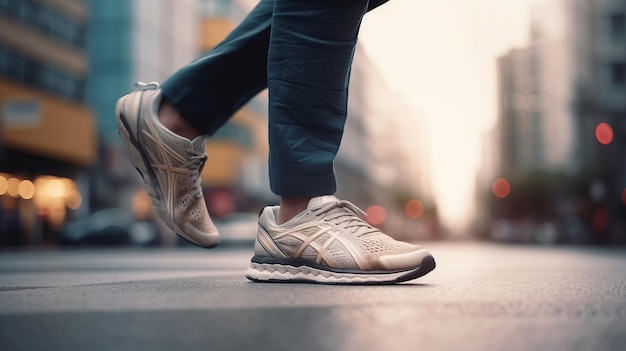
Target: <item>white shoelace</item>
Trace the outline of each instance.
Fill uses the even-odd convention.
[[[184,166],[193,172],[194,176],[194,181],[199,184],[201,174],[207,159],[207,155],[203,152],[198,151],[190,148],[184,150],[191,156],[189,162]]]
[[[336,201],[324,204],[320,207],[312,210],[320,215],[324,215],[324,220],[329,221],[334,221],[335,224],[340,225],[347,229],[352,229],[352,233],[356,233],[357,238],[367,234],[380,232],[379,230],[373,227],[360,217],[366,217],[366,213],[350,202],[343,200]]]
[[[196,175],[197,179],[194,179],[197,183],[200,179],[200,175],[207,159],[207,155],[203,152],[198,151],[188,147],[185,151],[190,155],[190,161],[184,166],[188,169],[192,171],[194,175]],[[140,91],[147,90],[155,90],[159,89],[160,85],[157,81],[146,82],[139,81],[135,83],[135,87]]]

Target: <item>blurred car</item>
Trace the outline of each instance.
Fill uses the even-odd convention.
[[[253,213],[234,213],[223,219],[214,219],[214,223],[220,234],[220,245],[253,245],[258,229],[258,215]]]
[[[546,221],[538,223],[530,220],[516,220],[503,219],[494,221],[491,226],[489,234],[492,241],[508,243],[524,243],[548,245],[558,243],[562,240],[560,230],[558,224],[553,221]]]
[[[108,208],[96,212],[90,215],[71,222],[65,226],[61,232],[61,240],[64,245],[112,246],[145,246],[155,243],[158,239],[158,234],[156,228],[153,223],[147,222],[137,222],[129,212],[118,208]]]

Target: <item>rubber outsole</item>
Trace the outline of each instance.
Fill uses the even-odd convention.
[[[417,268],[411,270],[396,272],[371,274],[367,272],[357,273],[344,273],[327,270],[326,271],[307,266],[295,266],[276,264],[265,264],[252,262],[245,277],[253,282],[274,283],[305,283],[339,285],[387,285],[400,283],[416,279],[425,275],[435,269],[436,265],[434,258],[430,255],[423,258],[420,264]]]

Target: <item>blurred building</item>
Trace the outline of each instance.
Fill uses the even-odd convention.
[[[626,2],[622,0],[584,1],[571,1],[566,4],[566,11],[571,15],[569,23],[570,32],[569,41],[574,49],[574,72],[576,72],[573,89],[574,101],[572,108],[577,127],[578,146],[575,152],[583,161],[583,170],[589,177],[588,196],[592,204],[589,222],[594,242],[605,243],[626,243],[626,152]]]
[[[537,186],[550,179],[545,176],[561,177],[561,184],[550,189],[559,188],[570,193],[551,193],[550,203],[542,210],[547,217],[575,217],[587,223],[589,231],[598,239],[625,235],[624,217],[626,201],[623,194],[626,187],[626,162],[623,156],[626,150],[626,3],[621,0],[551,0],[533,2],[530,27],[531,44],[525,48],[511,50],[508,54],[498,59],[499,87],[499,112],[496,135],[499,154],[496,176],[511,179],[521,175],[542,172],[543,178],[525,179],[527,185],[532,183]]]
[[[623,69],[626,53],[624,14],[626,10],[623,1],[553,0],[536,2],[531,15],[531,44],[528,48],[514,49],[498,60],[500,106],[499,111],[500,146],[501,150],[500,173],[511,173],[529,169],[561,170],[567,172],[579,172],[589,165],[595,157],[592,152],[595,140],[593,130],[600,121],[618,119],[623,119],[626,103],[624,86],[625,74]]]
[[[55,230],[62,226],[70,212],[81,209],[84,197],[88,197],[87,184],[81,173],[96,160],[97,139],[93,115],[86,103],[85,90],[89,68],[86,32],[88,26],[89,10],[85,0],[58,0],[54,1],[32,0],[2,0],[0,4],[0,174],[0,244],[39,244],[56,241]]]
[[[197,0],[110,0],[104,1],[90,0],[90,25],[88,35],[88,46],[91,57],[90,78],[88,86],[88,101],[93,108],[97,117],[99,130],[106,144],[119,144],[113,113],[116,100],[134,89],[135,81],[162,81],[182,66],[194,59],[197,53],[198,30],[199,20],[197,13]]]
[[[430,179],[427,173],[430,169],[428,153],[428,129],[423,118],[409,102],[391,90],[382,76],[361,45],[357,45],[350,79],[348,116],[341,146],[336,159],[335,166],[338,182],[338,195],[351,201],[365,209],[384,208],[384,222],[377,224],[393,235],[409,240],[423,239],[433,232],[432,228],[426,229],[425,222],[437,217],[433,204]],[[412,200],[418,206],[417,211],[410,218],[405,211],[406,203]]]
[[[501,130],[501,173],[509,175],[520,171],[529,169],[574,171],[580,166],[574,154],[574,137],[573,120],[570,108],[573,102],[572,89],[573,73],[567,69],[570,55],[563,49],[563,43],[554,40],[540,39],[538,32],[533,30],[532,44],[529,48],[515,49],[498,60],[500,101],[499,108],[499,126]]]
[[[510,175],[520,170],[538,168],[536,169],[557,168],[565,162],[563,156],[555,162],[554,157],[549,157],[548,153],[552,150],[549,143],[553,146],[558,140],[562,143],[565,138],[555,135],[556,131],[551,132],[546,122],[547,118],[542,109],[539,85],[541,75],[539,71],[537,55],[529,48],[512,50],[508,55],[501,57],[498,61],[500,99],[498,124],[500,129],[500,173]],[[564,132],[558,128],[558,132]],[[561,149],[565,145],[559,145]]]

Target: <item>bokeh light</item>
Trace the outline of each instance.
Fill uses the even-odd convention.
[[[387,214],[385,210],[382,206],[376,205],[370,207],[366,210],[367,218],[367,222],[373,225],[378,225],[382,224],[386,220]]]
[[[504,198],[508,196],[510,192],[511,189],[509,181],[503,178],[499,178],[494,181],[492,188],[494,195],[499,198]]]
[[[604,122],[602,122],[597,125],[595,129],[595,135],[598,142],[603,145],[607,145],[611,143],[612,142],[614,137],[614,133],[612,127],[608,124]]]
[[[82,196],[77,190],[73,189],[71,191],[70,189],[68,196],[66,200],[66,204],[69,209],[75,210],[79,208],[81,206],[82,202]]]
[[[35,187],[33,183],[29,180],[24,180],[22,181],[21,181],[18,188],[19,194],[22,198],[27,200],[32,199],[35,193]]]
[[[145,189],[140,189],[133,194],[132,201],[132,210],[134,215],[136,219],[142,220],[146,220],[150,217],[152,212],[152,208],[151,201],[147,192]]]
[[[421,217],[423,214],[424,210],[424,206],[422,202],[416,199],[411,199],[406,203],[405,208],[405,212],[408,217],[413,219],[417,219]]]
[[[4,176],[0,175],[0,195],[4,195],[7,192],[8,188],[8,184],[7,180]]]
[[[59,179],[52,179],[47,183],[47,187],[46,191],[48,196],[54,198],[58,198],[66,196],[66,184],[63,180]]]
[[[19,195],[19,188],[20,180],[16,178],[9,178],[7,182],[7,193],[12,197],[17,198]]]
[[[606,230],[608,225],[609,218],[607,209],[603,207],[602,207],[595,209],[595,210],[593,214],[593,228],[595,232],[602,232]]]

